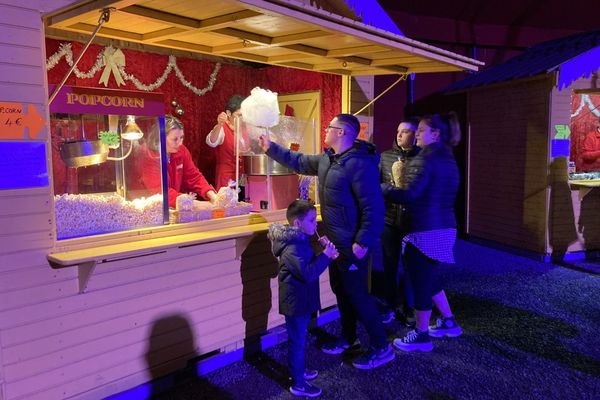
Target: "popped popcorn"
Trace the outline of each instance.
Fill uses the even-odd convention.
[[[176,199],[176,209],[179,211],[191,211],[194,205],[194,201],[196,197],[197,196],[193,193],[188,193],[190,194],[180,194]]]
[[[62,239],[82,236],[121,231],[151,226],[163,225],[163,197],[159,194],[146,198],[140,198],[129,201],[114,193],[109,195],[85,194],[64,194],[55,196],[56,226],[58,240]]]

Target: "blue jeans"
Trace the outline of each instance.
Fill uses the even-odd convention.
[[[305,360],[304,348],[306,340],[307,330],[310,319],[310,313],[309,315],[289,316],[285,316],[286,327],[288,335],[288,367],[290,375],[295,386],[300,386],[304,384]]]

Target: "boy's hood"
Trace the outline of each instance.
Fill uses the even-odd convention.
[[[272,251],[274,255],[278,257],[286,246],[290,244],[307,240],[308,237],[299,228],[286,224],[274,223],[269,226],[268,237],[272,244]]]

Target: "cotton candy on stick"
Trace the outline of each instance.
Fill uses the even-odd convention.
[[[269,133],[269,128],[276,126],[279,122],[279,106],[277,100],[277,93],[258,87],[251,90],[251,94],[241,103],[241,111],[245,122],[257,126],[265,128],[267,140],[270,140]],[[271,199],[270,174],[269,167],[267,164],[267,198]],[[267,209],[271,208],[270,201]]]
[[[273,127],[279,123],[279,115],[280,113],[277,98],[277,93],[259,87],[255,87],[251,92],[251,94],[241,103],[241,111],[245,122],[249,123],[256,126],[267,128]]]

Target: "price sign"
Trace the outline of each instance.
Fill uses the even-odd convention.
[[[31,104],[25,105],[20,103],[0,102],[0,140],[5,139],[28,139],[24,137],[25,129],[28,129],[29,139],[35,139],[38,135],[45,123],[35,106]]]

